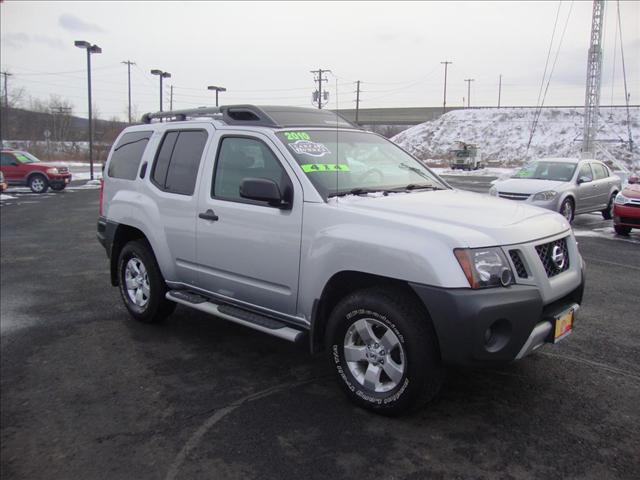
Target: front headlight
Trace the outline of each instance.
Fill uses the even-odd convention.
[[[533,200],[534,201],[547,201],[551,200],[556,197],[557,193],[556,191],[543,191],[545,192],[540,192],[534,195]]]
[[[49,174],[58,174],[59,172],[58,168],[50,168],[45,171]]]
[[[614,204],[624,205],[630,202],[630,200],[629,198],[624,196],[622,193],[618,193],[615,198],[614,202],[616,203]]]
[[[497,248],[482,248],[478,249],[455,249],[454,253],[472,289],[476,289],[503,286],[509,286],[513,281],[513,276],[506,258],[501,249]]]
[[[494,196],[498,196],[498,191],[496,187],[494,186],[492,186],[489,190],[489,195]]]

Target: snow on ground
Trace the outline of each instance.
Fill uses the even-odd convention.
[[[527,146],[535,108],[489,108],[452,111],[436,119],[410,128],[393,137],[392,140],[422,160],[437,158],[446,158],[457,140],[479,145],[483,161],[520,162],[528,158],[553,157],[578,157],[580,152],[584,116],[581,108],[555,108],[543,109],[527,156]],[[600,113],[598,138],[609,153],[631,165],[631,159],[628,148],[624,142],[628,139],[626,110],[622,109],[609,110],[603,107]],[[633,138],[640,138],[640,107],[633,107],[631,111],[631,128]],[[640,156],[635,152],[635,160],[640,162]]]
[[[617,240],[624,241],[640,245],[640,236],[636,235],[636,230],[632,230],[631,236],[624,236],[616,234],[613,227],[604,227],[602,228],[598,228],[587,230],[582,230],[574,229],[574,235],[578,237],[584,237],[601,238],[611,240]]]
[[[72,180],[89,180],[90,178],[90,172],[73,172],[72,170]],[[96,172],[94,169],[94,178],[98,180],[102,178],[102,173],[99,171]]]
[[[0,194],[0,201],[16,199],[17,197],[10,195],[4,194]]]

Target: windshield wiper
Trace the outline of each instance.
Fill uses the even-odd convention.
[[[380,188],[370,188],[372,189],[364,188],[353,188],[353,189],[346,191],[334,192],[329,194],[328,197],[344,196],[349,195],[361,195],[378,192],[388,193],[389,190],[387,190]]]

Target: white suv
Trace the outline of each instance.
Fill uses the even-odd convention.
[[[164,319],[179,303],[293,342],[307,342],[313,352],[326,349],[343,389],[355,403],[383,414],[397,414],[428,402],[440,389],[445,366],[499,365],[518,360],[545,343],[556,343],[571,332],[584,286],[583,263],[567,219],[556,213],[525,204],[452,189],[438,176],[393,143],[376,134],[359,130],[331,112],[289,107],[230,106],[145,115],[145,124],[129,127],[118,137],[106,163],[97,234],[110,259],[112,285],[119,286],[125,306],[134,318],[148,323]]]

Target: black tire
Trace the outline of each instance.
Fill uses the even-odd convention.
[[[49,188],[49,184],[48,180],[44,175],[40,174],[34,174],[29,177],[28,181],[28,185],[32,192],[40,194],[46,193]]]
[[[614,225],[614,229],[617,234],[621,235],[625,235],[625,236],[629,235],[632,229],[631,227],[624,226],[618,225]]]
[[[150,245],[144,240],[129,241],[122,249],[118,259],[118,267],[117,271],[120,291],[125,306],[133,318],[144,323],[156,323],[162,321],[175,310],[176,304],[165,298],[167,288]],[[141,306],[136,304],[129,294],[125,276],[128,262],[133,259],[137,259],[143,264],[148,282],[148,294],[145,304]]]
[[[560,207],[559,213],[562,215],[571,223],[573,222],[575,215],[575,206],[573,200],[570,198],[566,198],[562,203]],[[565,209],[569,209],[566,211],[568,215],[565,213]]]
[[[617,194],[617,192],[614,192],[611,196],[608,204],[606,209],[602,210],[602,216],[605,220],[609,220],[613,218],[613,213],[614,201]]]
[[[56,186],[51,185],[51,189],[55,191],[63,191],[65,189],[66,185],[64,184],[60,185],[54,185]]]
[[[427,313],[417,300],[412,296],[400,289],[373,287],[352,293],[339,302],[331,314],[328,321],[325,341],[331,362],[336,370],[339,382],[351,401],[363,408],[382,414],[392,416],[399,415],[421,407],[435,397],[441,387],[444,377],[436,335]],[[388,330],[392,332],[400,347],[393,351],[393,355],[399,356],[399,351],[403,351],[402,361],[393,363],[401,363],[404,367],[402,375],[391,390],[378,392],[357,380],[345,358],[345,343],[357,322],[365,319],[376,322],[371,331],[379,327],[380,336]],[[371,362],[365,360],[356,362],[357,367],[367,371]],[[391,379],[385,372],[379,378]],[[367,349],[364,344],[356,348]],[[384,362],[379,367],[384,371]],[[387,356],[387,368],[390,363]]]

